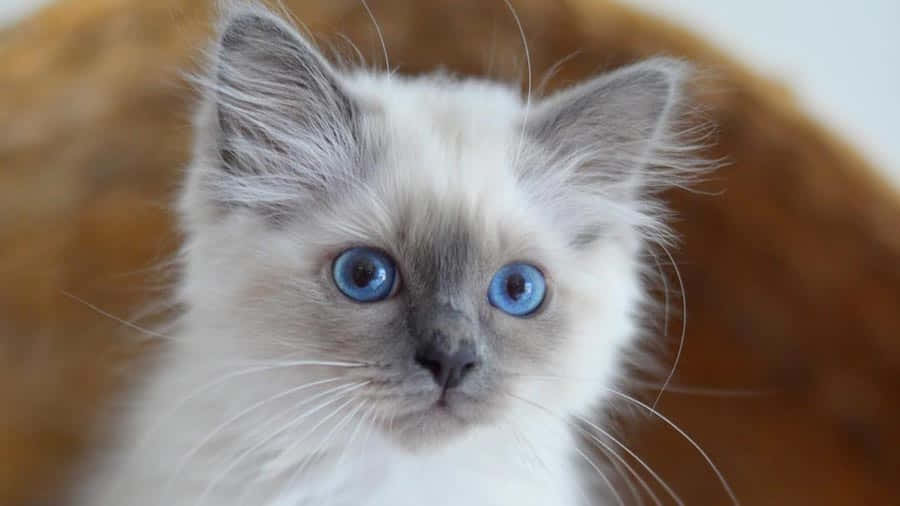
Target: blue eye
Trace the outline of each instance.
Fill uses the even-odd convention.
[[[525,316],[532,313],[539,308],[544,298],[546,290],[546,283],[543,274],[534,266],[524,263],[511,263],[498,270],[491,281],[488,291],[488,298],[490,303],[499,309],[513,316]]]
[[[393,260],[385,254],[375,249],[364,247],[356,247],[345,251],[338,256],[333,265],[333,277],[336,285],[341,292],[351,299],[360,302],[375,302],[386,298],[391,295],[395,284],[396,276],[396,270]]]

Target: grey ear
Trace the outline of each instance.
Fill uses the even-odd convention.
[[[222,168],[230,175],[282,175],[290,169],[293,180],[302,185],[318,186],[330,166],[343,164],[355,145],[354,104],[342,89],[339,77],[322,56],[287,23],[262,9],[246,8],[225,17],[213,58],[214,65],[207,100],[212,102],[218,134],[215,140]]]
[[[676,124],[681,114],[682,85],[689,74],[689,66],[677,60],[658,58],[619,69],[553,95],[537,106],[528,118],[527,131],[537,143],[549,150],[557,162],[569,165],[581,183],[604,185],[615,190],[606,193],[622,196],[632,195],[643,185],[658,183],[648,168],[672,161],[666,159],[677,140]]]

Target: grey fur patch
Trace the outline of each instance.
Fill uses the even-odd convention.
[[[626,155],[637,157],[654,148],[654,143],[663,140],[662,135],[672,126],[668,124],[680,99],[680,89],[688,67],[677,60],[658,58],[620,69],[593,79],[552,96],[538,107],[528,122],[527,130],[534,140],[550,148],[557,157],[565,157],[582,152],[593,152],[595,165],[584,170],[608,170]],[[625,159],[635,173],[643,169],[640,158]]]
[[[685,127],[687,114],[683,102],[683,89],[690,74],[690,66],[680,60],[657,58],[616,70],[555,94],[538,105],[527,120],[526,131],[534,146],[531,157],[525,157],[519,169],[524,183],[533,185],[539,197],[572,202],[569,212],[574,214],[579,208],[590,209],[590,200],[611,202],[610,209],[632,214],[612,218],[584,213],[584,218],[570,217],[575,223],[570,244],[580,249],[605,235],[610,226],[629,225],[655,240],[667,235],[658,214],[662,208],[652,197],[662,189],[687,182],[704,169],[695,156],[691,135],[701,135],[704,130]]]
[[[303,201],[322,199],[340,181],[347,182],[362,175],[361,154],[363,150],[358,107],[343,89],[341,78],[314,47],[302,38],[293,27],[269,13],[250,8],[234,13],[226,19],[213,54],[214,64],[206,84],[209,88],[206,98],[214,107],[216,133],[213,137],[222,171],[221,178],[209,182],[221,204],[254,208],[271,219],[282,220]]]

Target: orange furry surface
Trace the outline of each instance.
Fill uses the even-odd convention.
[[[730,161],[695,192],[670,192],[684,246],[674,253],[686,292],[687,335],[673,388],[663,396],[658,408],[708,451],[745,505],[805,504],[828,505],[900,503],[900,288],[900,197],[854,151],[803,114],[786,91],[757,77],[682,29],[603,0],[515,0],[530,49],[536,84],[554,66],[547,90],[648,55],[668,54],[690,58],[711,72],[697,84],[697,96],[719,131],[709,155]],[[154,341],[136,329],[113,320],[148,313],[138,324],[151,325],[166,288],[165,263],[179,243],[168,208],[188,156],[192,94],[181,73],[196,67],[209,30],[210,6],[202,0],[67,0],[0,34],[0,309],[0,505],[45,504],[81,461],[90,430],[102,420],[103,404],[124,387],[123,377],[141,374],[139,357]],[[441,65],[460,73],[519,79],[525,75],[522,41],[514,19],[501,0],[369,0],[381,27],[392,64],[402,72],[421,72]],[[730,504],[714,473],[683,438],[657,419],[639,414],[620,421],[625,440],[690,504]],[[381,48],[371,21],[358,0],[285,1],[295,16],[325,43],[350,48],[338,33],[355,42],[368,62],[380,62]],[[673,310],[661,359],[671,365],[681,334],[682,318]],[[656,391],[635,386],[635,395],[653,401]],[[678,285],[670,263],[664,262],[673,293]]]

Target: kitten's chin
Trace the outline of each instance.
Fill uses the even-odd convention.
[[[392,423],[384,427],[388,437],[395,444],[411,452],[420,453],[438,449],[448,444],[472,428],[489,423],[491,418],[479,403],[469,400],[450,400],[449,402],[441,401],[431,401],[418,410],[396,415]]]

